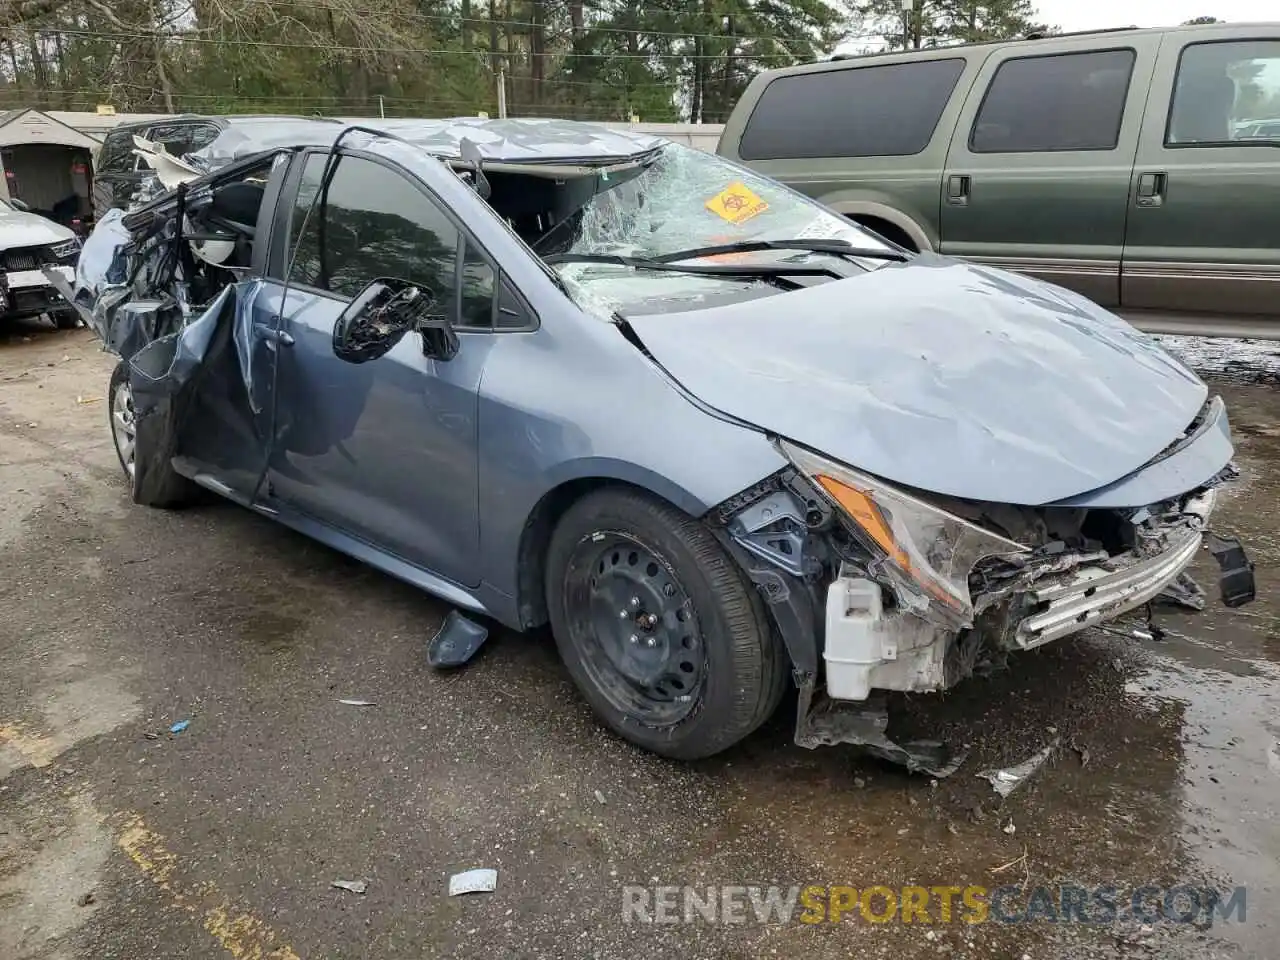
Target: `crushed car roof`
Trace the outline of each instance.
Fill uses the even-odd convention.
[[[232,122],[208,145],[187,158],[207,171],[269,150],[329,145],[343,129],[353,126],[379,131],[405,141],[429,153],[449,159],[459,159],[461,140],[470,139],[485,160],[532,163],[620,159],[645,154],[661,146],[664,141],[655,136],[574,121],[554,119],[488,119],[473,117],[437,119],[394,119],[347,122],[327,118],[303,119],[281,117],[277,123]]]

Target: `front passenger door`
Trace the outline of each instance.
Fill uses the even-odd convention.
[[[324,206],[316,202],[327,154],[315,152],[305,159],[292,216],[292,264],[279,318],[276,437],[268,472],[268,494],[290,508],[460,585],[478,584],[477,391],[492,337],[463,335],[459,353],[447,362],[425,356],[422,336],[411,332],[381,358],[362,363],[346,362],[334,354],[334,326],[345,307],[372,280],[387,277],[409,281],[433,294],[456,325],[464,327],[460,294],[463,261],[468,260],[469,300],[474,307],[476,269],[492,279],[495,273],[485,258],[463,254],[465,235],[440,201],[416,177],[372,155],[346,152],[337,163]]]
[[[1280,27],[1249,28],[1256,36],[1241,36],[1240,28],[1168,35],[1153,82],[1131,193],[1124,261],[1122,303],[1128,318],[1142,325],[1164,324],[1169,314],[1232,315],[1236,322],[1274,323],[1280,309],[1280,134],[1266,135],[1267,124],[1245,125],[1243,119],[1274,116],[1280,106]]]

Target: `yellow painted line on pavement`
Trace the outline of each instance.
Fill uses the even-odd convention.
[[[26,734],[21,724],[12,723],[10,724],[0,724],[0,746],[10,746],[31,766],[40,768],[50,765],[60,751],[51,738]]]
[[[133,815],[126,819],[118,841],[119,846],[145,876],[167,895],[173,904],[199,919],[203,927],[234,960],[300,960],[295,951],[263,921],[221,894],[212,883],[202,882],[185,885],[178,874],[178,858],[166,848],[162,838],[146,826],[141,816]]]

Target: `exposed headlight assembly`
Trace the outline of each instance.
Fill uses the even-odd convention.
[[[65,241],[52,245],[48,248],[52,257],[60,261],[74,256],[79,253],[81,247],[81,243],[79,239],[74,237]]]
[[[837,508],[849,530],[874,559],[870,565],[872,572],[889,580],[902,603],[915,613],[959,627],[972,625],[973,611],[967,579],[975,563],[985,556],[1027,553],[1027,548],[900,491],[882,481],[784,441],[778,441],[781,451]]]

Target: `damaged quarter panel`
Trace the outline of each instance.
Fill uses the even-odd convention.
[[[1188,428],[1207,398],[1207,387],[1149,339],[1107,312],[1057,287],[1002,272],[925,255],[857,277],[793,292],[782,301],[766,299],[672,315],[627,315],[644,346],[682,384],[707,404],[887,480],[914,488],[968,499],[1019,504],[1043,504],[1086,493],[1119,480],[1151,459]]]

